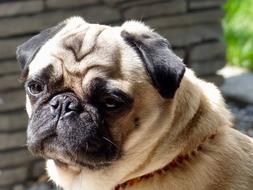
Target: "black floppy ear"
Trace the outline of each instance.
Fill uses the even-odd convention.
[[[185,71],[185,66],[182,61],[179,57],[175,55],[169,47],[167,40],[162,37],[158,34],[152,31],[147,27],[143,24],[139,23],[147,31],[147,33],[135,34],[137,33],[132,34],[124,29],[121,34],[124,39],[129,45],[133,47],[140,57],[149,76],[150,77],[154,87],[156,88],[162,97],[167,98],[173,98],[177,89],[180,85],[180,83]]]
[[[64,23],[63,23],[58,24],[58,25],[44,30],[37,35],[36,35],[21,45],[17,47],[16,54],[17,61],[19,62],[20,66],[22,72],[26,69],[29,64],[33,59],[42,46],[51,38],[62,29],[65,25]]]

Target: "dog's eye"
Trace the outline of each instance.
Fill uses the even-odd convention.
[[[125,103],[119,100],[114,97],[106,97],[105,99],[104,97],[103,105],[104,103],[104,108],[110,111],[116,110],[120,108],[120,107]]]
[[[33,81],[29,83],[28,82],[28,87],[27,85],[28,91],[31,95],[35,96],[39,94],[44,91],[45,85],[41,82],[37,81]]]

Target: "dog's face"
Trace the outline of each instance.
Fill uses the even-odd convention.
[[[153,116],[154,112],[163,102],[172,100],[183,76],[185,69],[183,63],[169,48],[166,40],[141,23],[133,22],[128,22],[119,27],[112,27],[87,23],[80,18],[75,17],[67,20],[54,27],[47,29],[18,47],[17,58],[21,66],[27,97],[27,110],[29,118],[27,145],[30,151],[34,154],[53,159],[59,163],[98,169],[108,166],[125,155],[129,150],[126,145],[136,131],[145,130],[145,124],[148,119]]]

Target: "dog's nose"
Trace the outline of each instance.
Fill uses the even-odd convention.
[[[75,112],[77,113],[82,111],[82,107],[80,103],[77,98],[72,95],[66,94],[59,94],[52,98],[49,103],[50,105],[50,109],[51,113],[55,116],[62,116]]]

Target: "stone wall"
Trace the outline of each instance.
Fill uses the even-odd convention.
[[[26,143],[26,136],[25,134],[27,119],[24,109],[24,104],[25,98],[22,86],[19,81],[19,68],[15,60],[15,50],[17,46],[42,29],[49,27],[66,18],[72,15],[79,15],[84,17],[87,21],[108,24],[119,24],[128,19],[136,19],[144,21],[153,27],[167,38],[168,38],[177,54],[184,59],[186,64],[194,69],[198,75],[211,79],[218,79],[214,75],[216,71],[224,66],[224,46],[221,42],[222,31],[221,26],[221,19],[223,15],[221,7],[223,0],[15,0],[1,0],[0,3],[0,190],[19,190],[28,180],[34,180],[44,172],[43,167],[43,162],[27,153],[25,145]]]

